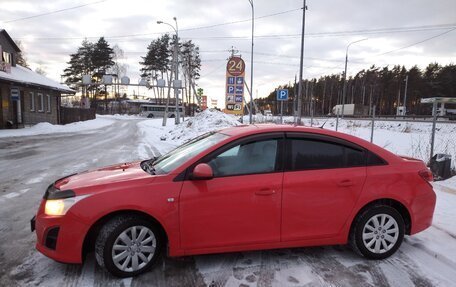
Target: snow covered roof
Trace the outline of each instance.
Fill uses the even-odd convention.
[[[14,82],[23,84],[36,85],[46,87],[66,93],[75,93],[75,91],[71,89],[67,86],[50,79],[31,70],[23,67],[19,65],[14,66],[16,67],[11,67],[11,73],[7,73],[0,70],[0,80],[6,80]]]

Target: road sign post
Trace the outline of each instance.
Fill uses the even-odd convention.
[[[282,125],[283,121],[283,102],[288,100],[289,95],[288,94],[288,89],[281,89],[277,90],[277,101],[280,101],[281,105],[280,106],[280,122]]]
[[[238,56],[232,56],[228,61],[227,65],[226,74],[225,109],[225,113],[239,115],[244,116],[244,97],[245,65],[244,61]]]

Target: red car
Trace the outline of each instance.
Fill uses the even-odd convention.
[[[405,234],[412,235],[431,226],[436,197],[431,185],[432,175],[421,160],[397,156],[377,146],[356,137],[323,129],[280,125],[251,125],[226,129],[201,136],[156,159],[117,165],[73,175],[58,180],[47,189],[36,216],[31,222],[37,236],[36,248],[47,256],[64,263],[82,263],[85,253],[94,248],[98,264],[117,276],[132,276],[143,272],[153,265],[162,250],[170,256],[177,256],[251,250],[324,245],[350,244],[357,253],[372,259],[381,259],[390,256],[399,248]]]

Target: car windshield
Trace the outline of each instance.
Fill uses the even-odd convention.
[[[154,172],[158,174],[168,173],[178,167],[191,158],[203,151],[229,137],[224,134],[215,132],[211,132],[198,137],[182,145],[168,153],[160,157],[151,164],[153,164]]]

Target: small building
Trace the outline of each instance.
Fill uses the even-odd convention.
[[[73,94],[76,92],[68,87],[24,67],[17,64],[17,55],[21,51],[5,30],[0,30],[0,128],[17,128],[35,124],[41,122],[48,122],[52,124],[60,124],[60,108],[61,96],[65,94]]]

